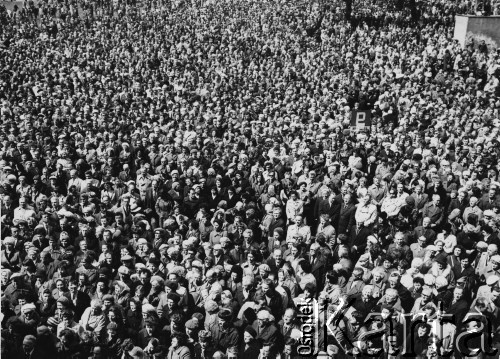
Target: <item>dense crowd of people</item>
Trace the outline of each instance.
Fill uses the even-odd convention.
[[[470,40],[463,48],[453,37],[454,15],[471,7],[471,2],[431,1],[314,2],[301,0],[223,1],[156,0],[148,3],[135,1],[43,0],[0,10],[0,179],[1,217],[1,354],[7,358],[128,358],[189,359],[218,358],[287,359],[309,357],[308,347],[321,357],[430,358],[499,358],[493,351],[500,346],[500,188],[499,169],[500,51],[485,41]],[[309,314],[316,325],[312,342],[305,341],[304,319]],[[362,111],[372,124],[363,129],[351,127],[351,119]],[[304,303],[318,303],[318,312],[304,313]]]

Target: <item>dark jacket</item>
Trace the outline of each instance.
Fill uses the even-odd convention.
[[[79,291],[78,290],[76,297],[76,303],[72,301],[71,295],[68,291],[65,295],[72,303],[74,310],[75,314],[74,318],[75,320],[79,320],[86,308],[88,308],[90,305],[91,300],[89,295],[83,292]]]
[[[272,353],[276,354],[282,342],[281,334],[277,327],[273,324],[270,324],[263,328],[259,328],[257,319],[252,325],[253,329],[257,332],[257,338],[255,339],[262,341],[262,344],[269,345]]]
[[[219,325],[212,326],[212,338],[213,342],[217,349],[226,352],[229,347],[233,347],[238,345],[239,341],[239,334],[236,328],[232,326],[223,331]]]
[[[283,301],[281,295],[276,291],[275,291],[271,294],[270,299],[271,300],[267,303],[267,307],[269,307],[271,311],[271,313],[276,319],[281,318],[285,308],[283,306]],[[256,296],[263,295],[265,294],[260,290],[256,291]],[[267,294],[266,296],[266,302],[267,300]]]
[[[356,209],[355,205],[352,203],[347,204],[343,203],[340,206],[339,218],[338,222],[337,233],[342,234],[346,233],[347,231],[351,229],[355,222],[354,216]]]
[[[311,268],[311,272],[315,278],[316,279],[317,293],[321,292],[324,286],[324,284],[326,269],[327,260],[324,256],[319,253],[318,253],[315,259],[314,263]],[[308,255],[304,258],[310,263],[311,263],[311,259],[309,255]]]

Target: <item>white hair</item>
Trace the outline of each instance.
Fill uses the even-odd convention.
[[[435,280],[435,282],[436,286],[443,287],[448,285],[448,280],[443,276],[438,276]]]
[[[271,321],[272,314],[267,310],[263,309],[258,312],[257,317],[258,319]]]
[[[433,286],[435,283],[436,281],[435,276],[429,273],[424,276],[424,282],[426,285]]]
[[[91,307],[95,308],[99,308],[102,307],[102,303],[101,299],[95,298],[91,301]]]
[[[418,258],[414,258],[411,263],[411,268],[421,268],[419,267],[423,264],[423,260],[421,258],[417,257]]]
[[[246,275],[242,278],[242,285],[252,285],[254,282],[254,278],[252,276]]]

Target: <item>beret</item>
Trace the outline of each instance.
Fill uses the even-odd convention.
[[[32,303],[28,303],[22,306],[22,312],[36,311],[34,310],[36,310],[36,306]]]
[[[150,283],[154,283],[152,282],[157,281],[160,285],[163,284],[164,280],[163,278],[157,275],[155,275],[151,277],[150,282]]]
[[[438,264],[439,263],[443,265],[446,265],[447,264],[446,255],[445,255],[441,253],[437,256],[436,256],[435,260]]]
[[[199,324],[197,319],[191,319],[187,321],[185,325],[186,328],[189,329],[193,330],[198,329],[198,326]]]
[[[492,256],[490,260],[492,261],[490,262],[500,263],[500,255],[497,254],[497,255]]]
[[[228,321],[230,321],[232,318],[233,314],[231,310],[224,308],[225,309],[221,309],[218,313],[218,317],[223,320]]]
[[[218,305],[215,301],[211,300],[207,300],[209,301],[206,301],[204,306],[206,311],[208,312],[212,312],[218,309]]]
[[[170,280],[169,280],[165,282],[165,286],[169,288],[174,291],[177,290],[178,286],[177,282]]]
[[[137,242],[138,245],[146,244],[149,242],[144,238],[139,238]],[[122,259],[123,261],[123,258]]]
[[[248,333],[249,334],[255,339],[257,337],[257,333],[255,329],[253,329],[253,327],[249,325],[247,325],[244,330],[244,332]]]
[[[148,303],[142,306],[142,313],[147,313],[154,312],[156,311],[155,307]]]
[[[69,306],[71,304],[70,299],[64,296],[62,296],[58,298],[57,302],[61,303],[65,306]]]
[[[177,303],[178,301],[179,303],[180,297],[178,294],[171,292],[167,295],[167,299],[172,300]]]
[[[124,266],[120,266],[118,269],[118,273],[126,275],[130,274],[130,272],[129,268],[128,268]]]
[[[415,203],[415,199],[411,196],[407,196],[405,200],[408,205],[414,205]]]
[[[494,275],[491,275],[486,278],[486,284],[490,286],[495,284],[498,283],[498,282],[500,278],[498,276]]]

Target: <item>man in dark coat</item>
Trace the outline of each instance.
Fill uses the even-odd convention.
[[[370,234],[371,236],[371,229],[365,226],[364,227],[362,223],[352,226],[349,235],[348,246],[351,250],[352,254],[352,260],[356,262],[360,255],[364,253],[367,245],[367,239]]]
[[[271,321],[271,314],[268,310],[264,309],[257,312],[257,320],[253,323],[252,328],[256,331],[257,335],[257,340],[261,341],[263,345],[269,346],[272,354],[276,355],[282,343],[282,337],[280,332],[276,326]]]
[[[354,216],[356,210],[356,206],[351,200],[351,194],[347,192],[344,196],[343,201],[339,207],[339,216],[338,222],[337,233],[341,234],[347,233],[352,227],[355,221]]]
[[[283,308],[283,301],[281,295],[275,290],[275,286],[274,282],[270,279],[267,278],[262,281],[261,285],[261,289],[256,292],[255,297],[265,297],[267,307],[271,310],[271,314],[278,320],[282,315],[285,308]]]
[[[326,267],[326,258],[321,254],[320,250],[320,246],[318,243],[314,243],[310,246],[309,253],[305,258],[311,265],[311,272],[315,278],[318,292],[321,292],[324,286],[325,275]]]
[[[375,308],[377,302],[372,295],[373,291],[373,287],[371,285],[367,285],[363,288],[361,293],[359,293],[352,297],[353,301],[353,308],[358,312],[362,314],[364,318]]]
[[[226,352],[228,348],[237,346],[239,342],[239,334],[237,330],[234,326],[232,322],[233,314],[231,310],[225,308],[220,310],[218,314],[218,325],[211,326],[211,331],[213,342],[217,349]]]
[[[400,282],[401,278],[399,274],[394,271],[390,276],[388,282],[388,288],[394,289],[398,291],[398,295],[401,301],[401,305],[406,312],[410,312],[411,309],[414,303],[412,296],[409,290]]]
[[[90,302],[91,302],[90,298],[88,294],[78,290],[78,284],[76,280],[71,280],[68,286],[69,291],[65,295],[71,302],[73,306],[74,310],[74,319],[78,321],[86,308],[90,306]]]
[[[453,299],[448,309],[447,307],[446,313],[453,315],[455,319],[455,323],[461,323],[467,312],[469,308],[469,305],[467,301],[464,297],[464,291],[463,287],[457,286],[453,292]]]
[[[282,210],[279,208],[274,208],[273,211],[273,218],[268,230],[269,241],[270,239],[271,241],[271,237],[273,237],[275,229],[280,228],[284,229],[287,228],[285,219],[283,218],[282,217]]]

